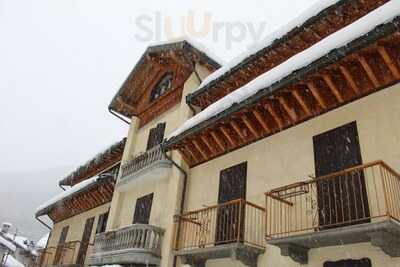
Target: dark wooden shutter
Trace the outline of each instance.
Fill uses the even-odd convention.
[[[57,248],[55,253],[54,262],[53,260],[53,265],[57,265],[60,263],[61,255],[64,249],[65,244],[69,229],[69,226],[65,226],[64,228],[63,226],[61,233]]]
[[[325,228],[344,226],[351,224],[350,222],[364,223],[364,218],[369,218],[370,214],[368,206],[368,200],[363,171],[351,173],[347,175],[339,176],[335,179],[326,180],[317,182],[318,203],[319,211],[319,221],[321,228]],[[361,154],[356,122],[353,122],[313,137],[314,149],[315,168],[316,176],[318,177],[342,170],[362,164]]]
[[[323,267],[372,267],[371,260],[367,258],[359,260],[345,260],[334,262],[325,262]]]
[[[84,230],[81,241],[77,258],[77,264],[83,265],[85,262],[86,255],[89,244],[95,218],[96,217],[92,217],[87,219],[85,225]]]
[[[133,222],[133,224],[149,224],[150,215],[151,211],[152,203],[154,194],[153,193],[137,199],[135,207]]]
[[[108,219],[109,213],[109,211],[108,211],[105,213],[100,215],[98,221],[97,227],[96,230],[96,234],[105,232]]]
[[[147,150],[148,150],[162,143],[163,142],[166,125],[166,123],[160,123],[154,128],[150,129],[147,145]]]
[[[242,241],[244,236],[244,219],[245,213],[243,208],[240,208],[241,204],[222,206],[217,209],[216,238],[215,236],[216,245],[220,245],[232,242]],[[231,201],[246,198],[247,163],[245,162],[221,171],[220,176],[218,203],[221,204]],[[237,240],[238,236],[240,240]],[[239,222],[241,223],[239,227]]]
[[[218,199],[219,204],[230,201],[238,199],[246,199],[246,188],[247,166],[247,162],[242,163],[221,171],[220,174],[219,192]]]

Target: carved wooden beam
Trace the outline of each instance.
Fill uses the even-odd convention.
[[[228,130],[223,126],[221,124],[220,129],[221,131],[227,139],[232,146],[234,147],[236,146],[236,142],[233,137],[229,134]]]
[[[345,78],[346,81],[355,94],[357,95],[361,92],[360,91],[350,72],[343,66],[339,66],[339,69]]]
[[[218,152],[215,148],[211,143],[209,139],[204,135],[201,135],[200,137],[203,142],[211,152],[213,155],[217,155],[218,153]]]
[[[246,137],[243,133],[241,128],[240,127],[237,122],[232,119],[230,122],[231,125],[237,134],[239,135],[243,142],[245,142],[247,138]]]
[[[254,107],[253,111],[252,111],[255,117],[262,127],[266,133],[270,133],[271,132],[271,128],[268,125],[264,117],[262,116],[261,112],[260,112],[255,108]]]
[[[292,121],[292,122],[296,122],[297,120],[297,115],[294,109],[290,107],[286,100],[283,96],[281,96],[277,98],[280,104],[286,112]]]
[[[367,75],[370,80],[374,86],[376,88],[380,86],[380,84],[377,78],[372,69],[369,65],[367,61],[364,56],[359,55],[357,58]]]
[[[264,106],[270,114],[274,120],[277,124],[280,129],[282,129],[284,126],[284,124],[282,120],[278,115],[275,110],[271,103],[266,103]]]
[[[378,49],[378,51],[385,63],[388,68],[396,79],[400,79],[400,73],[398,68],[387,51],[385,47],[381,46],[379,46]]]
[[[185,150],[188,151],[192,158],[194,159],[195,163],[200,162],[200,160],[197,155],[192,149],[188,143],[185,147]]]
[[[224,143],[221,139],[217,132],[214,131],[210,131],[210,135],[211,135],[215,142],[219,147],[222,152],[225,151],[225,147]]]
[[[244,123],[249,129],[254,136],[254,137],[258,139],[259,137],[260,139],[261,135],[257,130],[255,126],[252,121],[248,118],[246,114],[244,114],[240,117]]]
[[[180,147],[182,148],[178,148],[178,150],[182,156],[185,161],[190,165],[192,165],[194,162],[193,163],[194,159],[192,159],[190,155],[188,155],[184,148],[185,147]]]
[[[292,93],[294,97],[298,102],[306,114],[308,116],[312,116],[312,113],[310,109],[300,94],[297,90],[298,89],[294,89],[293,88]]]
[[[335,84],[332,79],[328,74],[324,74],[323,77],[323,78],[325,82],[328,86],[328,87],[334,95],[339,102],[342,103],[344,102],[344,100],[339,90]]]
[[[313,82],[309,82],[308,81],[307,86],[311,92],[313,96],[316,100],[320,106],[321,108],[325,109],[327,108],[327,104],[326,103],[322,96],[320,94],[318,89]]]
[[[199,143],[197,140],[192,140],[192,142],[197,150],[198,151],[199,151],[204,160],[207,160],[209,157],[208,153],[204,150],[204,149]]]

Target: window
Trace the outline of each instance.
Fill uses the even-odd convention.
[[[152,90],[150,98],[150,102],[152,102],[164,94],[169,90],[171,89],[172,85],[173,75],[170,73],[165,74],[163,77]]]
[[[133,224],[148,224],[149,222],[152,204],[154,193],[147,195],[137,199],[135,209],[133,221]]]
[[[108,211],[105,213],[100,215],[98,221],[97,227],[96,230],[96,234],[105,232],[108,219],[109,213],[109,211]]]
[[[147,150],[148,150],[162,143],[164,138],[164,134],[166,126],[166,123],[159,123],[156,127],[150,130],[148,140],[147,146]]]

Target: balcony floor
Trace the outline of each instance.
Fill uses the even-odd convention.
[[[110,252],[106,252],[92,255],[89,258],[89,265],[92,266],[106,265],[121,264],[145,264],[151,266],[160,266],[160,257],[152,254],[145,250],[137,249],[125,249],[123,250],[114,251]]]
[[[400,257],[400,223],[392,219],[386,219],[385,221],[373,222],[343,227],[320,231],[273,239],[267,241],[268,244],[280,247],[282,255],[291,257],[295,261],[304,264],[308,262],[308,251],[311,249],[323,247],[369,242],[373,245],[381,248],[383,252],[392,257]]]
[[[248,266],[255,267],[257,266],[257,258],[260,254],[264,253],[265,249],[251,246],[240,243],[230,243],[232,244],[221,245],[209,247],[175,251],[174,254],[181,257],[184,264],[188,264],[194,267],[201,267],[205,266],[205,262],[208,260],[226,258],[230,258],[234,260],[239,260],[244,264]]]

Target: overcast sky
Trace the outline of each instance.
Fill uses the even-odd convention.
[[[12,206],[17,211],[22,206],[27,209],[26,203],[32,206],[50,197],[57,189],[57,181],[78,166],[112,143],[124,137],[128,127],[107,112],[107,107],[112,98],[148,44],[185,34],[192,37],[200,36],[196,39],[219,57],[227,61],[244,50],[253,43],[255,30],[259,39],[286,23],[317,0],[243,1],[206,0],[199,1],[183,0],[162,1],[157,0],[0,0],[0,177],[1,181],[0,206]],[[0,220],[8,220],[16,224],[22,224],[20,216],[16,218],[5,209],[0,209]],[[194,26],[198,31],[196,36],[190,30],[190,18],[194,18]],[[39,231],[37,224],[30,229],[25,226],[24,232]],[[34,187],[36,179],[41,179],[40,190]],[[34,207],[24,216],[31,218],[34,212]],[[19,196],[24,196],[24,201],[15,201]],[[202,33],[203,25],[209,25]]]

